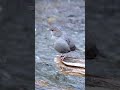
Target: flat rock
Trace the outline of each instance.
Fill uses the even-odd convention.
[[[66,75],[71,75],[80,76],[84,76],[85,74],[85,61],[80,59],[72,58],[66,58],[62,60],[61,61],[60,56],[56,56],[54,60],[60,72]]]

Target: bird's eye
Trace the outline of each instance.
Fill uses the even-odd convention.
[[[54,31],[52,28],[51,31]]]

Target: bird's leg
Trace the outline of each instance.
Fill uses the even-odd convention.
[[[64,56],[61,56],[60,59],[63,60],[67,57]]]
[[[60,57],[63,57],[65,55],[61,54]]]
[[[60,57],[61,60],[64,60],[67,56],[63,54],[61,54]]]

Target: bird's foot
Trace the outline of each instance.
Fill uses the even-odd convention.
[[[60,58],[62,60],[64,60],[66,57],[66,55],[61,55]]]
[[[60,59],[63,61],[65,58],[65,56],[61,56]]]

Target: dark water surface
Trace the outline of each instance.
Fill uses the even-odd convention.
[[[35,36],[35,56],[36,60],[35,71],[35,76],[36,81],[38,80],[42,80],[48,83],[49,84],[45,87],[46,86],[36,86],[36,90],[84,90],[85,88],[85,79],[84,77],[68,76],[63,75],[60,73],[59,73],[54,61],[54,57],[58,54],[53,48],[53,42],[52,42],[50,33],[48,29],[49,29],[47,21],[49,20],[53,20],[54,21],[54,25],[61,28],[61,29],[71,35],[71,37],[73,37],[78,48],[82,49],[79,54],[82,57],[80,58],[84,58],[85,39],[85,4],[84,0],[76,0],[72,1],[68,0],[36,0],[35,13],[35,25],[36,29]]]

